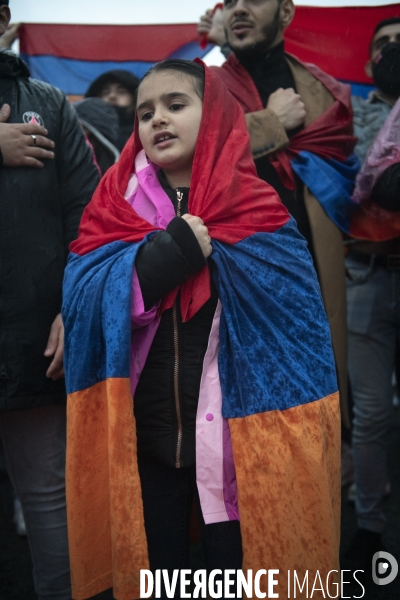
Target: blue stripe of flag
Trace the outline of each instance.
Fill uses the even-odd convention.
[[[215,280],[222,305],[220,329],[219,371],[223,398],[222,413],[225,418],[236,418],[273,410],[283,410],[318,400],[335,392],[338,388],[329,327],[316,275],[305,239],[298,232],[295,222],[292,218],[285,225],[273,233],[256,233],[232,246],[213,240],[213,252],[211,257],[216,264]]]
[[[307,151],[302,151],[291,163],[294,171],[317,199],[330,219],[345,233],[349,233],[352,216],[359,206],[352,200],[355,179],[360,167],[358,159],[354,153],[344,163],[333,159],[325,160]]]
[[[84,61],[62,58],[51,56],[33,56],[21,55],[21,57],[27,64],[30,70],[32,77],[51,84],[63,90],[66,94],[79,95],[84,95],[89,87],[90,83],[103,73],[111,70],[120,69],[124,69],[141,78],[154,63],[137,61],[127,62],[116,62],[112,61],[98,62]]]
[[[128,378],[130,371],[130,351],[132,276],[136,254],[140,245],[116,241],[82,256],[71,253],[65,272],[63,290],[63,303],[62,312],[66,335],[64,353],[67,394],[88,388],[108,378]]]
[[[155,62],[148,61],[89,61],[49,56],[34,56],[21,54],[21,58],[27,63],[32,77],[51,84],[63,90],[66,94],[77,95],[84,95],[92,81],[105,72],[117,69],[124,69],[135,75],[140,79]],[[203,58],[213,46],[209,45],[202,50],[197,42],[191,42],[177,49],[167,58],[180,58],[188,60],[192,60],[197,57]]]

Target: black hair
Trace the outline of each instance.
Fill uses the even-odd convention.
[[[5,6],[9,6],[9,0],[0,0],[0,6],[7,5]]]
[[[378,23],[374,30],[373,37],[375,37],[376,33],[382,28],[391,25],[396,24],[400,24],[400,16],[397,16],[385,19]]]
[[[147,71],[142,78],[140,83],[144,81],[148,77],[153,74],[165,71],[179,71],[190,77],[194,80],[194,85],[196,92],[202,100],[204,98],[205,74],[203,66],[197,63],[188,60],[178,59],[167,59],[157,63]]]
[[[277,0],[279,6],[283,1],[284,0],[282,0]],[[224,0],[223,5],[225,6],[227,4],[226,0]],[[214,11],[215,9],[217,7],[214,7]],[[215,5],[218,6],[218,5],[219,4]]]
[[[104,87],[109,84],[116,83],[123,87],[135,97],[136,95],[136,91],[139,85],[139,79],[129,71],[116,69],[106,72],[101,75],[91,83],[85,95],[88,98],[101,96]]]

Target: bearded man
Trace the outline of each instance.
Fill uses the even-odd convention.
[[[350,101],[350,87],[338,82],[312,65],[306,65],[284,51],[284,32],[293,19],[295,9],[292,0],[225,0],[223,14],[226,37],[232,52],[222,67],[215,69],[244,109],[251,139],[252,151],[259,176],[273,186],[296,221],[299,229],[307,241],[317,272],[330,325],[340,389],[343,420],[348,424],[347,407],[347,341],[344,255],[340,228],[340,205],[346,195],[356,172],[356,161],[349,159],[355,144],[352,134],[352,115]]]

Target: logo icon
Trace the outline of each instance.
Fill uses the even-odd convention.
[[[398,561],[389,553],[384,551],[380,551],[375,553],[372,560],[372,577],[375,584],[382,586],[391,583],[396,577],[398,573]]]
[[[32,111],[28,111],[23,114],[22,118],[24,123],[29,124],[37,124],[43,127],[44,126],[44,122],[42,117],[37,113]]]

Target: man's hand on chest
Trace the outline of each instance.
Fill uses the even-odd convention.
[[[306,113],[305,106],[301,99],[300,95],[295,92],[292,88],[285,89],[279,88],[269,96],[267,107],[275,113],[285,130],[288,131],[295,129],[304,124]]]
[[[2,166],[13,167],[27,167],[42,168],[44,165],[44,160],[54,159],[54,142],[47,137],[48,132],[45,128],[37,124],[31,123],[7,123],[11,110],[9,104],[4,104],[0,109],[0,150],[2,158]]]

